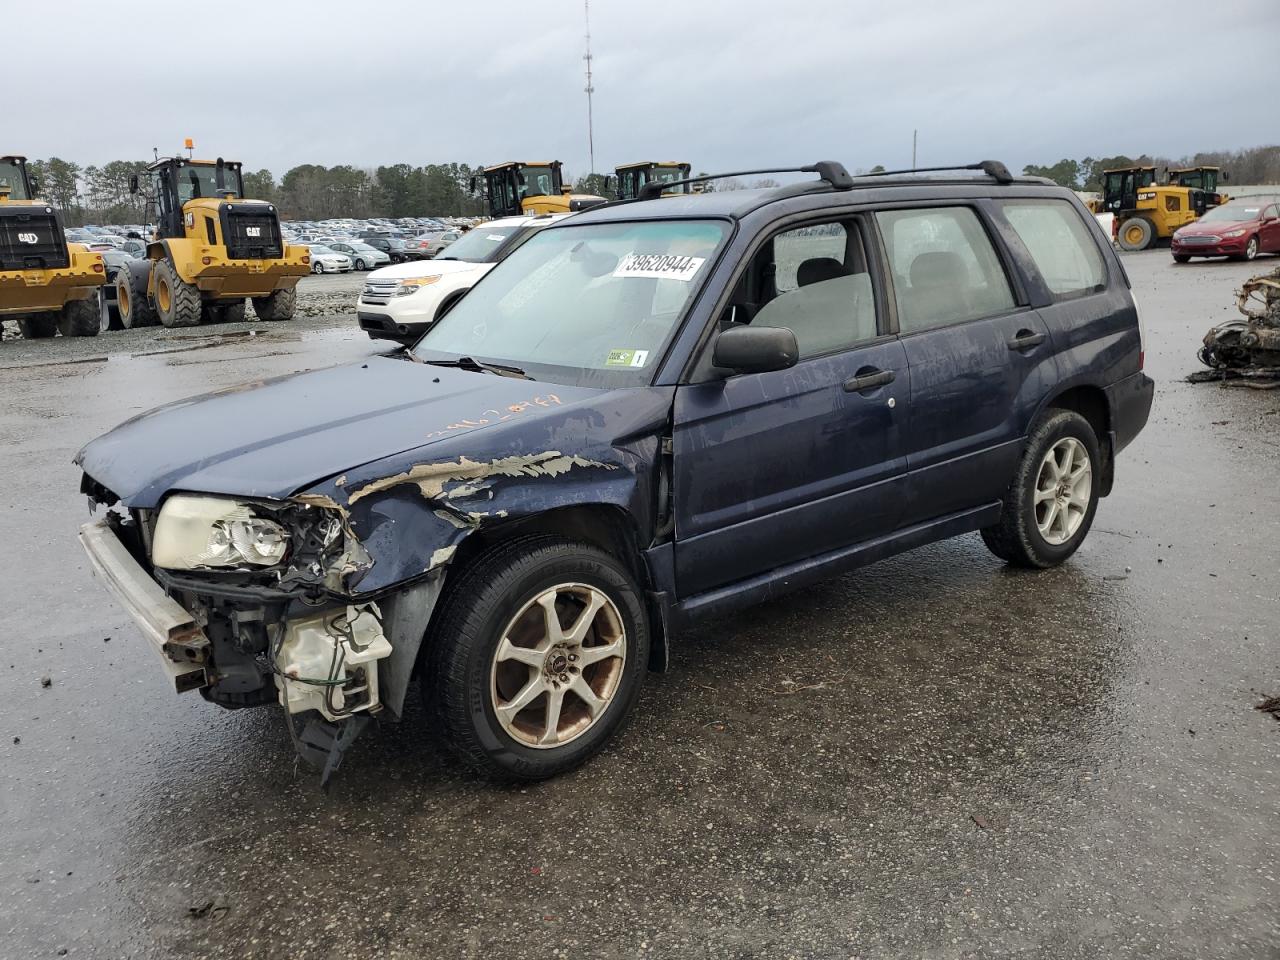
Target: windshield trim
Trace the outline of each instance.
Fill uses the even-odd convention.
[[[542,364],[518,358],[485,356],[473,352],[469,354],[473,359],[496,364],[516,365],[539,381],[606,389],[624,389],[630,387],[653,387],[672,359],[672,354],[722,263],[738,232],[739,222],[736,218],[722,214],[697,216],[642,216],[575,223],[573,217],[538,228],[526,240],[553,230],[586,228],[603,225],[609,226],[661,222],[715,222],[725,227],[720,241],[708,257],[706,270],[670,327],[664,340],[655,350],[659,355],[648,368],[649,376],[642,383],[630,385],[584,384],[577,382],[584,368]],[[432,358],[419,349],[431,329],[430,327],[405,349],[409,356],[422,360]],[[456,359],[461,353],[426,347],[435,357]],[[475,289],[496,271],[488,270],[469,289]],[[572,376],[565,376],[561,371],[571,372]]]

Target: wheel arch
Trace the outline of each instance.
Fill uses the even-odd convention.
[[[1048,398],[1037,413],[1037,420],[1047,409],[1064,409],[1074,411],[1086,419],[1094,431],[1103,455],[1100,496],[1106,496],[1111,492],[1114,476],[1114,437],[1112,412],[1106,392],[1095,384],[1077,384],[1066,388]]]

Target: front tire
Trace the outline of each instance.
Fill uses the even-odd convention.
[[[489,778],[538,781],[567,771],[594,755],[622,726],[638,696],[648,662],[648,622],[639,587],[623,563],[594,546],[554,536],[536,535],[505,542],[474,559],[453,582],[427,639],[428,677],[423,688],[452,749],[468,764]]]
[[[261,321],[281,321],[293,319],[296,300],[296,288],[276,290],[271,296],[252,298],[252,303],[255,314]]]
[[[1259,242],[1256,235],[1248,239],[1241,259],[1245,261],[1251,261],[1255,260],[1259,252]]]
[[[314,262],[312,266],[312,273],[318,275],[324,273],[324,268],[322,264],[318,262]]]
[[[1081,415],[1070,410],[1052,409],[1033,427],[1005,497],[1000,522],[981,531],[982,538],[992,553],[1013,566],[1032,568],[1047,568],[1061,564],[1077,550],[1090,529],[1098,504],[1102,462],[1099,443],[1091,424]]]
[[[199,290],[179,277],[173,264],[167,260],[160,260],[154,268],[155,302],[160,321],[167,328],[197,326],[203,317],[203,305]]]
[[[357,259],[355,263],[355,271],[364,271],[368,269],[366,264],[363,259]]]
[[[1176,263],[1184,264],[1190,261],[1191,257],[1190,255],[1182,254],[1174,254],[1173,258]]]
[[[1133,217],[1123,223],[1120,227],[1118,233],[1119,245],[1126,251],[1137,251],[1145,249],[1153,244],[1155,237],[1155,232],[1151,223],[1143,217]]]

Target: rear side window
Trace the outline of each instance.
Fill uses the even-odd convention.
[[[1088,228],[1074,208],[1067,201],[1051,200],[1012,200],[1001,203],[1003,213],[1031,255],[1050,292],[1058,296],[1067,296],[1094,290],[1103,283],[1104,273],[1103,262]]]
[[[1003,312],[1015,307],[1013,294],[992,244],[973,210],[966,207],[948,207],[879,212],[875,215],[889,255],[901,333],[905,335]]]

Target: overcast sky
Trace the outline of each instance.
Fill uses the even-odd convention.
[[[855,167],[910,165],[912,129],[919,128],[919,165],[996,158],[1011,165],[1121,153],[1163,155],[1280,143],[1280,3],[1275,0],[1168,0],[1139,4],[1086,0],[1061,3],[960,0],[917,2],[710,0],[661,3],[591,0],[596,169],[642,159],[687,159],[700,171],[837,159]],[[4,151],[98,163],[175,152],[190,135],[200,156],[223,156],[280,174],[295,164],[492,163],[507,159],[561,159],[575,176],[588,167],[583,1],[255,0],[24,3],[8,0],[6,18]]]

